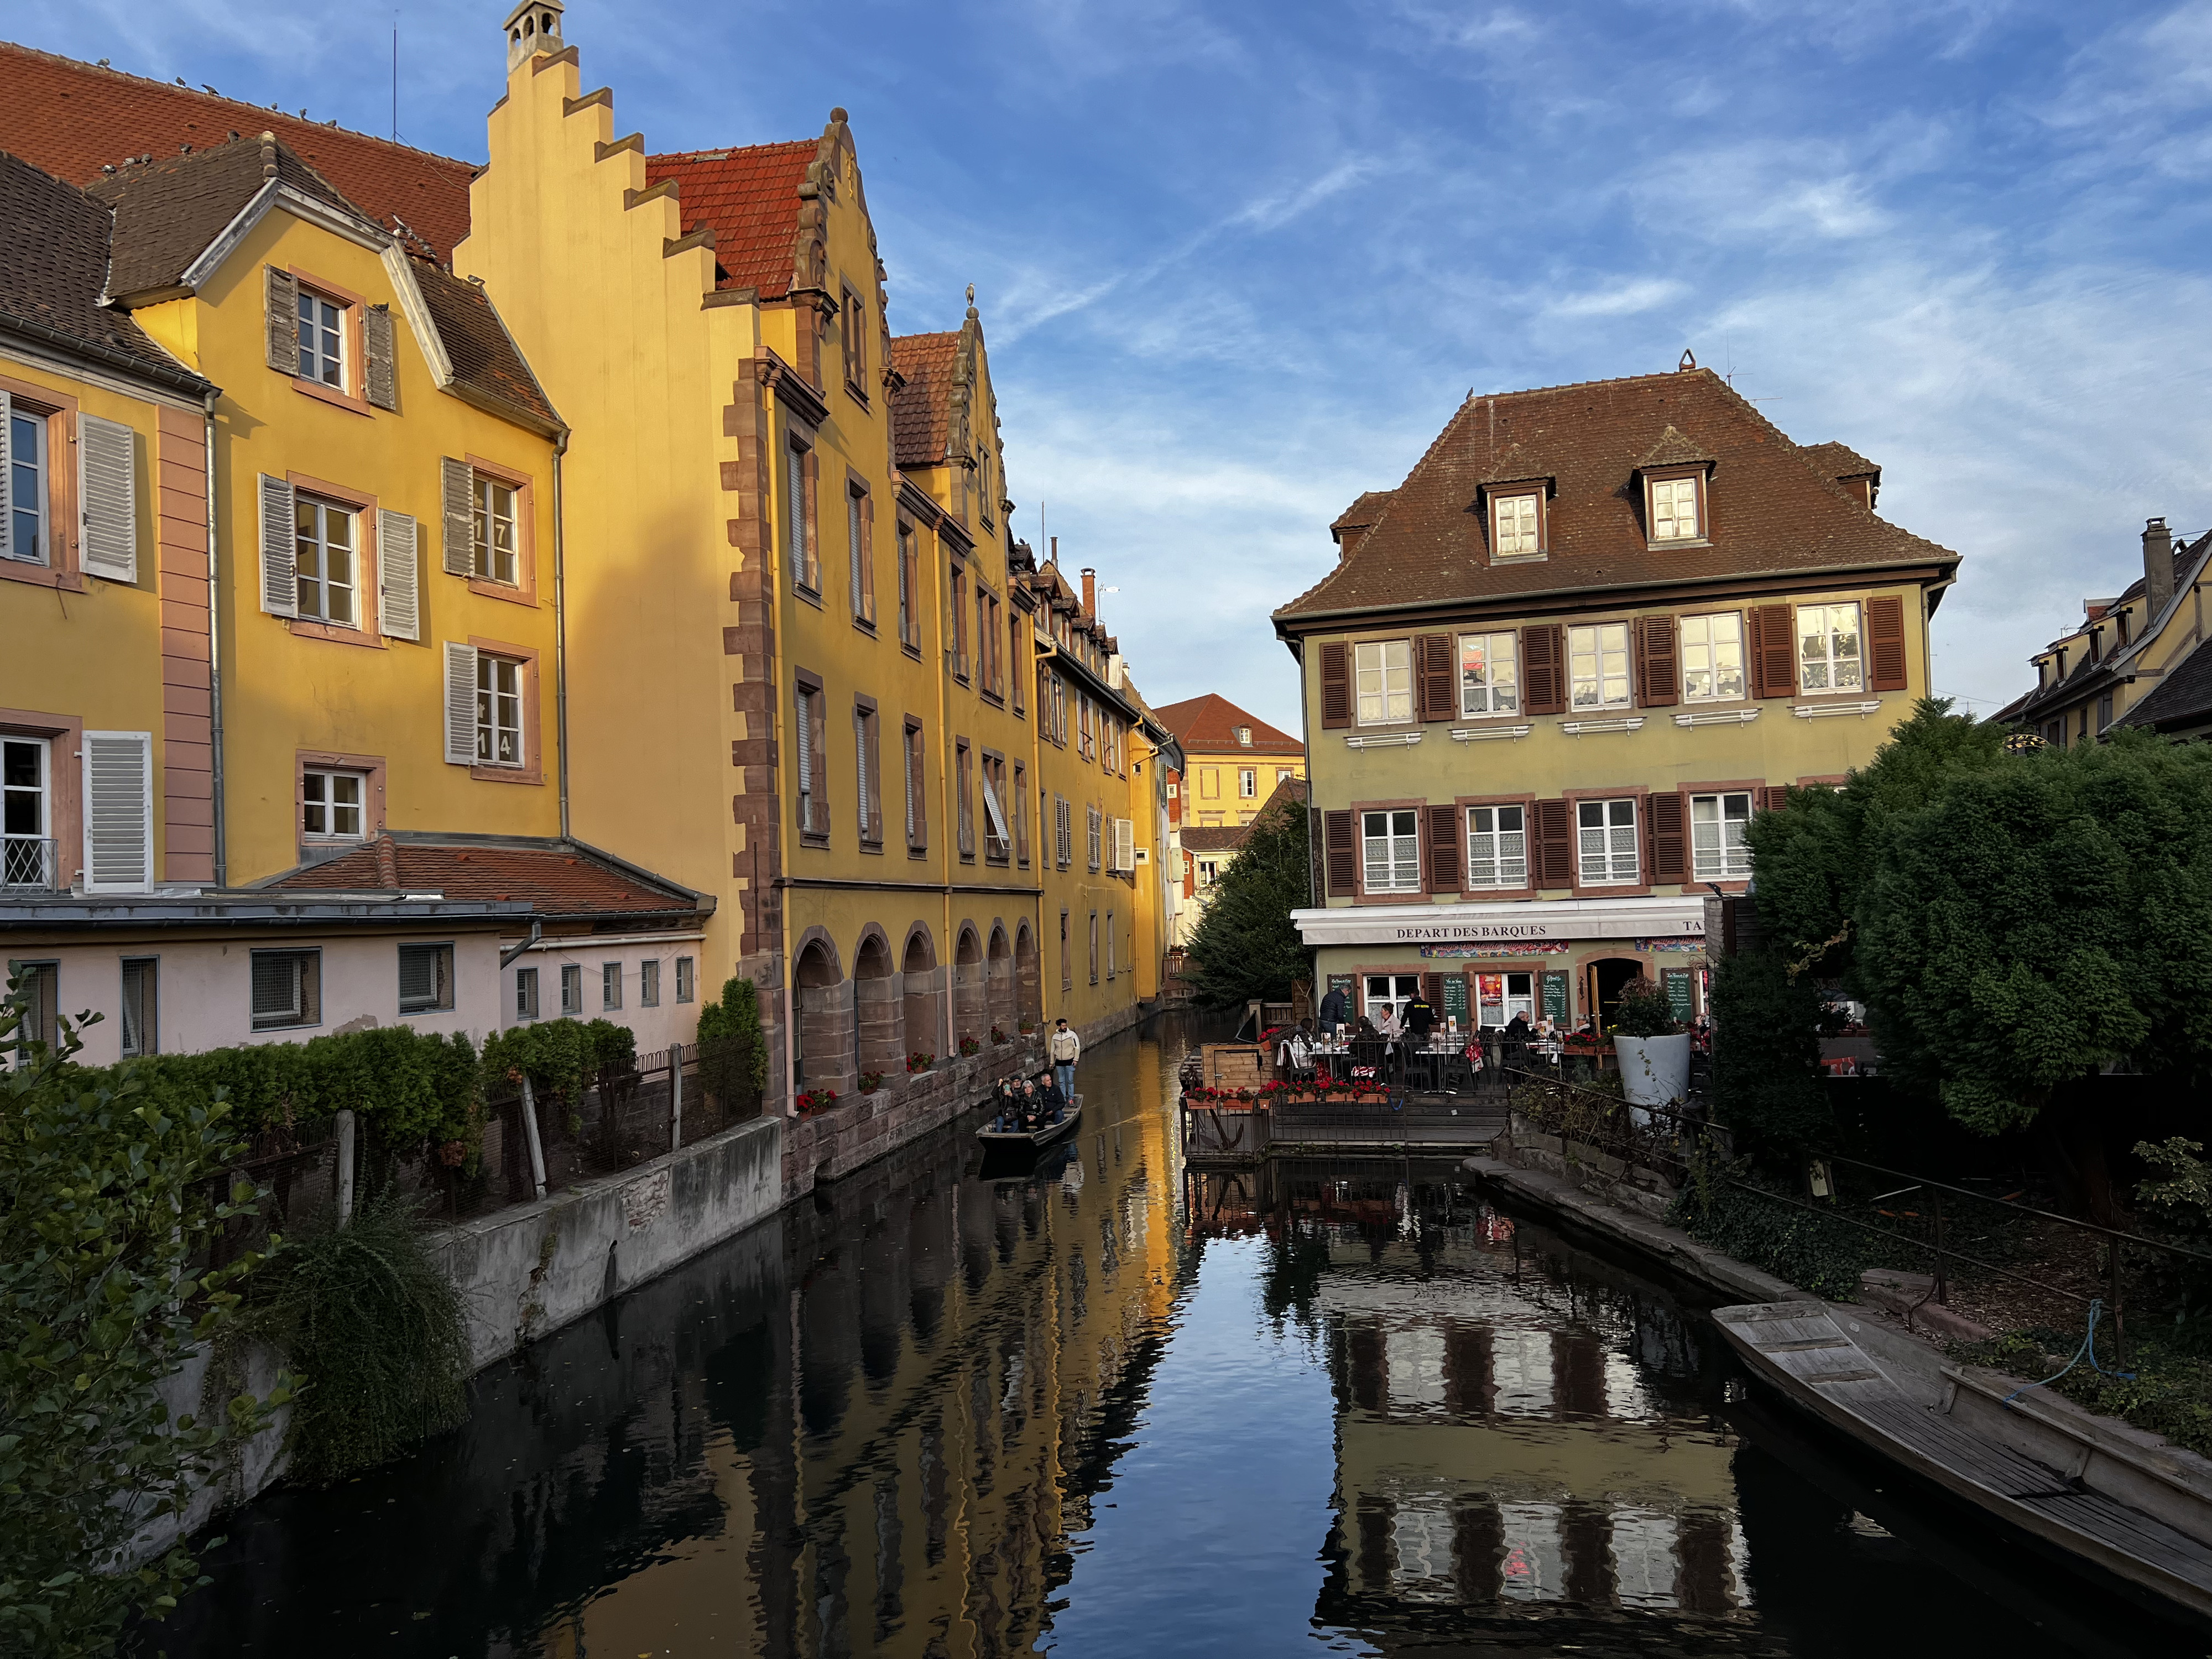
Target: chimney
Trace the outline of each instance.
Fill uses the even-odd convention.
[[[2171,534],[2164,516],[2149,518],[2142,537],[2148,611],[2146,626],[2161,614],[2173,597],[2173,564]]]
[[[1096,618],[1096,570],[1091,568],[1084,568],[1080,571],[1084,613],[1087,617]]]
[[[506,26],[507,42],[507,67],[510,72],[518,64],[535,55],[557,53],[564,49],[561,24],[563,0],[525,0],[510,12]]]

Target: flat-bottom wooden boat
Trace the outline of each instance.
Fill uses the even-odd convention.
[[[977,1139],[988,1146],[1016,1147],[1042,1147],[1072,1133],[1079,1122],[1082,1111],[1083,1096],[1078,1092],[1059,1122],[1044,1125],[1033,1131],[994,1129],[988,1121],[977,1131]]]
[[[2212,1619],[2212,1547],[2192,1481],[2159,1469],[2148,1455],[2124,1458],[2119,1446],[2089,1442],[2061,1468],[2021,1450],[2022,1443],[2063,1445],[2066,1425],[2033,1395],[2014,1408],[2023,1431],[2032,1425],[2045,1431],[2042,1440],[2008,1431],[2001,1440],[1954,1406],[1975,1380],[1948,1366],[1943,1406],[1917,1404],[1839,1327],[1828,1308],[1817,1302],[1725,1306],[1712,1314],[1719,1330],[1756,1378],[1798,1407],[1993,1516],[2065,1553],[2205,1619]],[[2125,1504],[2112,1493],[2115,1486],[2142,1501]],[[2185,1531],[2150,1512],[2154,1508],[2193,1530]]]

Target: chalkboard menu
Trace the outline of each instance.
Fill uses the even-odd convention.
[[[1676,1020],[1686,1025],[1693,1022],[1696,1016],[1692,971],[1686,969],[1668,969],[1663,971],[1663,984],[1671,1012]]]
[[[1468,979],[1464,974],[1442,975],[1443,1000],[1442,1012],[1448,1022],[1455,1019],[1462,1030],[1470,1025]]]
[[[1559,1027],[1569,1022],[1569,981],[1566,973],[1547,970],[1542,975],[1543,987],[1542,994],[1544,1016]]]

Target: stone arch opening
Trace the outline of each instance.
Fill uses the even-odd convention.
[[[900,978],[902,1016],[902,1053],[897,1071],[902,1073],[906,1057],[919,1054],[935,1059],[945,1051],[944,1011],[945,978],[944,970],[937,964],[933,939],[926,924],[917,922],[908,930],[903,948]]]
[[[1036,934],[1025,920],[1017,927],[1013,953],[1018,1020],[1033,1029],[1042,1024],[1042,992],[1041,958]]]
[[[986,967],[981,940],[972,923],[963,923],[957,937],[953,972],[953,1005],[955,1036],[962,1042],[973,1041],[981,1045],[987,1035],[988,1018]]]
[[[857,1037],[857,1071],[879,1073],[888,1083],[903,1073],[904,1013],[901,976],[894,971],[890,944],[879,928],[871,925],[865,932],[855,953],[853,974]]]
[[[801,943],[793,968],[794,1000],[797,1006],[793,1048],[794,1075],[802,1091],[835,1090],[842,1097],[854,1089],[856,1036],[853,983],[843,975],[833,943],[817,929],[810,929]]]
[[[1014,964],[1011,944],[1002,922],[993,921],[986,950],[986,994],[988,1024],[1012,1037],[1018,1024],[1015,997]]]

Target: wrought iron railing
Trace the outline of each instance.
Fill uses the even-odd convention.
[[[53,838],[12,835],[0,836],[0,888],[17,890],[51,890],[56,887],[56,842]]]

